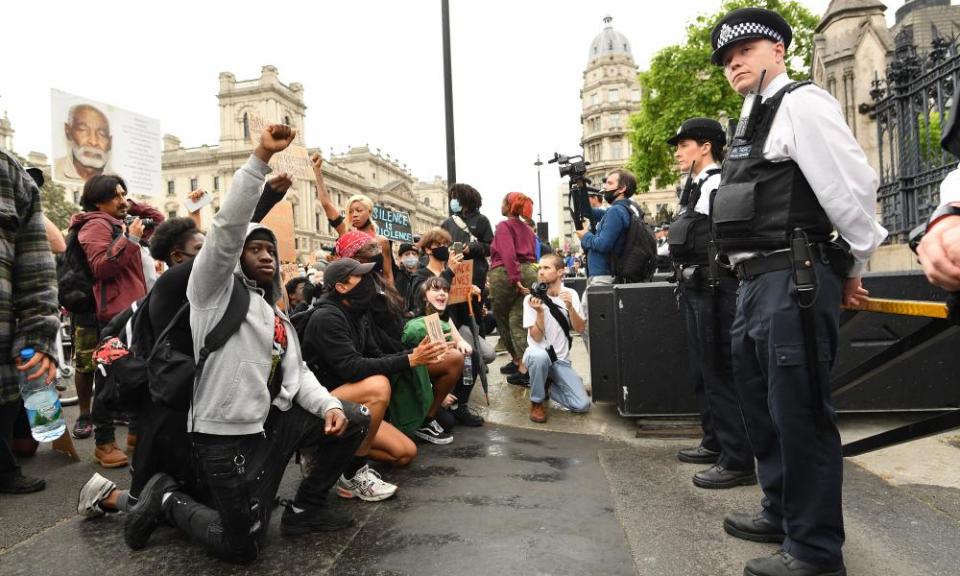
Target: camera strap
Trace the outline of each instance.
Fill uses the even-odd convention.
[[[557,321],[564,333],[568,342],[568,346],[572,346],[572,337],[570,334],[570,325],[569,320],[557,304],[556,304],[549,295],[543,302],[547,307],[552,317]]]

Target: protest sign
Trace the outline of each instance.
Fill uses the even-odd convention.
[[[451,286],[449,295],[448,304],[454,304],[466,302],[470,297],[472,289],[472,281],[474,264],[473,260],[465,260],[455,265],[454,272],[454,277]]]
[[[161,182],[161,128],[160,121],[107,104],[53,89],[51,93],[53,180],[70,187],[82,187],[85,182],[94,176],[102,174],[118,174],[127,182],[127,193],[146,196],[159,196],[164,189]]]
[[[294,229],[293,206],[288,200],[282,200],[276,204],[264,218],[262,224],[267,227],[276,235],[278,254],[281,263],[288,263],[295,262],[297,258]]]
[[[379,235],[383,236],[389,240],[412,243],[414,242],[411,223],[408,214],[403,212],[391,210],[385,207],[375,205],[373,209],[372,216],[377,225]]]
[[[445,342],[445,338],[443,332],[438,313],[434,313],[424,317],[424,320],[426,331],[431,343],[440,343]]]
[[[183,202],[183,204],[189,212],[194,213],[201,209],[213,201],[213,196],[209,191],[201,190],[202,194],[196,201],[193,200],[188,197]]]
[[[273,155],[269,164],[275,173],[286,172],[296,179],[314,180],[314,175],[306,147],[298,142],[302,142],[302,134],[298,132],[296,139],[283,151]],[[254,147],[258,145],[263,128],[271,124],[255,113],[248,113],[248,120],[250,140]]]

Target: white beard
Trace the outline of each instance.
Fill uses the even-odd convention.
[[[88,168],[95,169],[103,169],[109,160],[109,153],[101,151],[100,149],[91,147],[84,147],[73,145],[72,150],[73,158],[82,165]]]

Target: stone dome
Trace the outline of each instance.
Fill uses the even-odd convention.
[[[603,31],[598,35],[594,39],[591,43],[588,58],[588,64],[592,63],[599,58],[609,55],[626,55],[632,59],[632,53],[629,41],[624,35],[612,28],[612,17],[608,15],[603,18],[605,25]]]

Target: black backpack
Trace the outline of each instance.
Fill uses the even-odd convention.
[[[657,250],[657,244],[653,232],[643,219],[645,215],[635,203],[631,201],[628,210],[630,214],[630,224],[623,250],[619,256],[611,253],[611,262],[614,274],[618,283],[625,283],[646,282],[651,280],[656,270]]]
[[[62,258],[57,260],[58,299],[60,306],[75,314],[95,313],[96,309],[96,303],[93,292],[94,278],[82,246],[79,241],[78,236],[81,226],[70,229],[66,238],[66,250]],[[112,238],[115,239],[121,235],[122,229],[118,226],[114,226]]]
[[[222,346],[239,328],[246,316],[250,300],[249,292],[241,280],[235,277],[231,296],[224,315],[205,338],[200,362],[195,361],[193,354],[185,354],[173,348],[169,339],[169,332],[181,318],[189,317],[189,302],[184,304],[154,340],[154,330],[149,317],[149,304],[152,290],[142,301],[116,316],[105,330],[108,336],[114,336],[129,352],[107,366],[100,364],[98,370],[107,388],[106,398],[113,399],[116,407],[133,412],[148,398],[151,402],[174,410],[185,411],[189,408],[194,384],[201,373],[208,355]],[[110,337],[103,345],[118,347]]]

